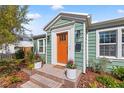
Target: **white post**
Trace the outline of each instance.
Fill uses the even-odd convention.
[[[86,35],[86,23],[84,22],[83,28],[84,26],[83,31],[84,29],[83,36],[83,73],[87,72],[86,71],[86,60],[84,59],[86,59],[85,55],[86,51],[85,53],[86,46],[85,45],[86,41],[85,43]]]
[[[117,58],[121,58],[122,56],[122,29],[120,28],[118,28],[117,35]]]

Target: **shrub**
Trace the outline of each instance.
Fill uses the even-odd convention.
[[[29,52],[26,58],[28,59],[26,60],[30,63],[34,63],[35,59],[35,56],[33,52]]]
[[[76,67],[76,66],[73,61],[74,60],[69,60],[66,66],[67,68],[71,69],[75,69]]]
[[[118,88],[124,88],[124,82],[120,83],[118,83]]]
[[[97,88],[97,82],[92,82],[94,83],[89,83],[89,87],[92,88]]]
[[[32,69],[34,68],[34,64],[30,63],[31,64],[28,64],[27,68],[31,70]]]
[[[97,79],[96,80],[104,85],[109,88],[114,88],[119,87],[118,83],[116,82],[117,81],[112,78],[113,77],[105,76],[99,76],[95,78]]]
[[[124,67],[118,66],[114,66],[112,69],[112,75],[118,79],[120,80],[124,80]]]
[[[24,53],[22,49],[18,50],[15,54],[16,59],[23,59],[24,57]]]
[[[106,58],[101,58],[100,57],[99,62],[97,62],[93,60],[92,63],[90,61],[90,66],[91,66],[94,72],[98,73],[105,72],[107,66],[108,65],[106,64],[111,62]]]
[[[10,60],[6,59],[3,59],[5,60],[0,60],[0,76],[4,76],[10,74],[11,72],[20,70],[19,65],[19,61],[18,60],[10,59],[12,60],[8,59]]]
[[[10,78],[11,83],[23,82],[22,81],[22,79],[20,77],[14,76]]]

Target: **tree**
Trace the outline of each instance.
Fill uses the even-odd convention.
[[[24,33],[25,30],[29,30],[24,27],[25,24],[29,24],[29,23],[32,19],[27,18],[27,16],[26,16],[28,12],[28,6],[19,6],[15,5],[17,6],[7,5],[9,6],[0,6],[0,45],[2,45],[4,43],[11,43],[17,40],[17,35]]]

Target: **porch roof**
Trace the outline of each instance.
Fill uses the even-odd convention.
[[[35,39],[44,38],[46,37],[46,34],[40,34],[42,35],[37,35],[33,36],[34,41]]]

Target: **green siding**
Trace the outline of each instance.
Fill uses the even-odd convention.
[[[51,63],[51,31],[47,31],[47,36],[49,36],[50,38],[48,42],[47,40],[47,63],[50,64]],[[59,26],[70,22],[70,20],[64,19],[60,19],[52,26]]]
[[[75,62],[77,66],[78,69],[82,70],[83,68],[83,34],[84,32],[83,27],[83,23],[75,23],[75,31],[78,30],[80,30],[80,37],[76,38],[78,37],[75,37],[75,45],[77,42],[81,42],[81,51],[80,52],[76,52],[75,50]]]
[[[64,19],[60,19],[52,26],[57,26],[65,24],[70,22],[70,20]]]
[[[49,40],[47,40],[47,63],[50,64],[51,62],[51,32],[49,30],[47,33],[47,36],[49,36]]]
[[[96,31],[92,31],[88,32],[88,56],[89,64],[94,61],[99,62],[98,58],[97,60],[96,57]],[[113,65],[114,66],[124,66],[124,60],[111,60],[110,58],[111,63],[108,63],[106,69],[106,71],[110,71]]]
[[[32,42],[34,42],[34,46],[33,51],[37,53],[38,53],[38,48],[37,39]],[[45,60],[46,60],[46,51],[45,54],[40,54],[41,58]],[[45,45],[46,47],[46,43],[45,41]]]
[[[96,57],[96,32],[94,31],[90,32],[88,32],[88,56],[89,60],[94,60]]]

